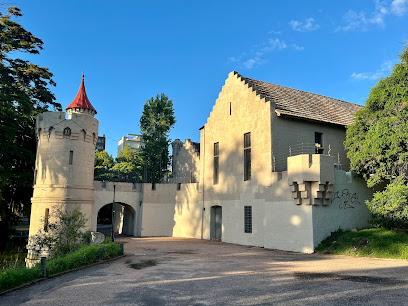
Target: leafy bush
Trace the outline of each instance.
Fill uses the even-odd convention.
[[[372,219],[372,223],[389,228],[408,228],[408,187],[405,180],[401,179],[397,179],[388,185],[384,191],[375,193],[373,198],[371,201],[367,201],[366,203],[371,213]]]
[[[44,253],[50,258],[63,256],[77,250],[86,242],[89,237],[89,232],[83,232],[87,220],[78,207],[70,211],[63,210],[61,207],[57,207],[53,213],[54,222],[45,222],[44,230],[40,230],[38,234],[31,238],[29,244],[29,248],[39,254]]]
[[[47,260],[46,267],[47,275],[50,276],[94,263],[99,261],[102,248],[105,247],[104,255],[102,259],[110,259],[122,255],[121,249],[119,245],[111,242],[105,244],[84,246],[80,248],[76,251],[68,255]],[[22,285],[22,284],[31,282],[42,277],[39,263],[34,268],[30,269],[23,267],[18,267],[5,269],[0,272],[0,292]]]

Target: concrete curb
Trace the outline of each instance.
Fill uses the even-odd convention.
[[[17,287],[12,288],[2,292],[0,292],[0,296],[1,296],[8,293],[30,286],[45,280],[60,276],[64,274],[65,274],[79,270],[90,267],[106,263],[122,258],[126,256],[125,254],[124,254],[117,257],[101,261],[69,270],[59,273],[50,276],[45,278],[40,278],[28,283],[23,284]]]

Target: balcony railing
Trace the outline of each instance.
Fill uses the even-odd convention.
[[[302,154],[321,154],[331,156],[331,149],[329,144],[326,149],[318,144],[312,143],[298,143],[300,144],[289,145],[287,149],[279,154],[272,156],[272,172],[281,172],[287,170],[287,157],[294,156]]]

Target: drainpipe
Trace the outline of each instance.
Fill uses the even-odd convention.
[[[202,180],[202,189],[203,187],[202,194],[202,202],[201,219],[202,222],[201,227],[201,239],[203,239],[203,228],[204,210],[204,201],[205,197],[204,196],[205,190],[204,186],[205,188],[205,125],[204,127],[203,132],[204,136],[203,134],[204,142],[203,140],[204,145],[203,152],[203,159],[202,163],[203,167]]]

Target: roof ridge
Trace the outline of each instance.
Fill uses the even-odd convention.
[[[241,78],[245,80],[249,80],[259,82],[268,84],[284,88],[291,90],[296,90],[294,91],[302,92],[307,94],[311,94],[327,98],[335,100],[342,102],[349,103],[347,104],[355,105],[361,107],[365,107],[362,105],[351,102],[335,98],[320,94],[312,92],[302,90],[290,87],[277,84],[259,80],[254,79],[246,77],[243,76],[238,73],[237,73]],[[267,95],[260,93],[258,94],[262,95],[267,96]],[[254,91],[255,89],[258,93],[258,90],[254,88]]]

